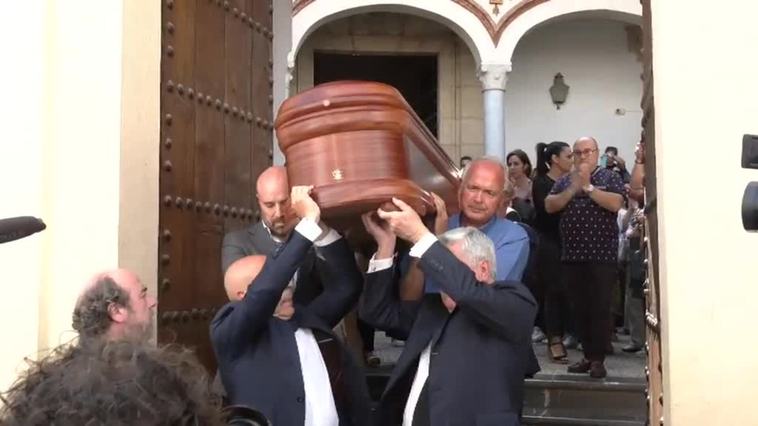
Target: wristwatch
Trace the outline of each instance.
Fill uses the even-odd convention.
[[[592,193],[595,189],[594,185],[590,184],[587,185],[583,187],[583,191],[587,193],[588,194]]]

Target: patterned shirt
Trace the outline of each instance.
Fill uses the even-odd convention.
[[[618,235],[617,214],[602,207],[595,202],[585,192],[578,192],[561,212],[560,228],[563,245],[562,252],[562,261],[569,262],[616,263],[618,258]],[[600,190],[624,195],[624,182],[618,174],[605,168],[596,168],[592,175],[590,180],[593,186]],[[550,194],[559,194],[568,188],[571,183],[571,174],[559,178],[552,189]]]

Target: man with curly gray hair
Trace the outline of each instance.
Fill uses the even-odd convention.
[[[133,272],[122,268],[97,274],[88,284],[77,300],[72,317],[72,325],[82,339],[101,338],[108,340],[134,340],[138,341],[147,340],[152,333],[153,325],[153,314],[157,304],[156,299],[148,294],[147,289]]]
[[[169,425],[186,426],[207,425],[214,426],[224,424],[220,410],[220,402],[209,393],[208,378],[204,369],[190,350],[178,347],[157,347],[141,342],[125,340],[109,341],[102,339],[83,340],[79,345],[62,345],[38,361],[30,361],[30,365],[3,396],[0,408],[0,423],[4,426],[70,426],[93,425],[124,426],[156,426]]]

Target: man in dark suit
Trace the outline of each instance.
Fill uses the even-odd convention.
[[[356,303],[360,293],[362,278],[347,243],[335,231],[318,226],[321,211],[309,195],[310,187],[293,187],[292,192],[292,208],[301,219],[282,247],[267,257],[251,256],[238,260],[227,271],[225,284],[229,297],[234,300],[221,309],[211,323],[211,338],[218,362],[221,378],[231,405],[246,405],[259,410],[275,425],[290,426],[350,425],[361,426],[366,424],[370,410],[365,379],[358,365],[332,332],[332,328]],[[325,290],[307,306],[299,306],[293,299],[291,279],[314,243],[321,246],[321,252],[330,268],[333,279],[325,283]]]
[[[256,182],[256,196],[261,217],[259,221],[244,229],[233,231],[225,235],[222,245],[222,273],[226,273],[230,265],[240,258],[252,255],[269,255],[287,240],[298,220],[291,210],[290,193],[286,169],[281,166],[272,166],[261,173]],[[326,275],[327,268],[312,247],[308,252],[294,278],[297,284],[294,299],[296,303],[307,304],[320,294],[323,288],[322,282],[330,278]]]
[[[394,212],[377,211],[382,223],[369,214],[363,216],[366,229],[377,241],[378,249],[369,266],[360,313],[365,320],[380,329],[406,330],[408,339],[382,397],[377,413],[376,424],[384,426],[460,425],[518,426],[523,397],[523,382],[528,360],[524,355],[530,345],[530,336],[536,311],[536,303],[526,287],[517,282],[495,281],[497,268],[494,245],[485,234],[473,227],[457,228],[442,234],[439,240],[424,226],[419,217],[407,204],[394,198],[393,203],[401,210]],[[410,255],[419,259],[420,269],[440,286],[440,294],[427,294],[418,302],[400,302],[393,291],[393,257],[396,235],[412,243]]]

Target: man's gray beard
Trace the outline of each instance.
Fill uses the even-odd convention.
[[[145,342],[149,341],[152,336],[153,331],[154,327],[154,315],[151,315],[149,321],[145,324],[131,324],[128,328],[125,334],[124,338],[131,341],[138,342]]]

